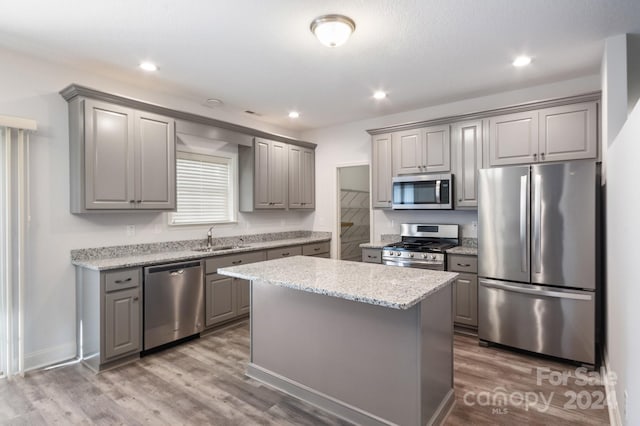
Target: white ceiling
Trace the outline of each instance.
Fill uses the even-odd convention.
[[[640,0],[324,0],[63,0],[0,0],[0,45],[53,59],[115,78],[161,89],[200,102],[209,97],[222,98],[228,111],[252,110],[262,115],[261,120],[297,131],[383,115],[480,95],[598,73],[605,39],[615,34],[640,32]],[[320,44],[308,30],[312,19],[326,13],[343,13],[356,21],[356,32],[344,46],[332,50]],[[160,70],[151,77],[135,67],[146,58],[158,63]],[[533,64],[518,70],[509,63],[522,52],[533,56]],[[371,99],[373,90],[386,89],[390,96],[382,102]],[[297,121],[286,117],[290,109],[300,110],[301,116]]]

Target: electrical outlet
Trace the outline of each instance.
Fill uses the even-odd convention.
[[[132,237],[135,236],[135,225],[127,225],[126,228],[126,234],[128,237]]]

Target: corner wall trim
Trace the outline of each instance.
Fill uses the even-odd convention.
[[[607,351],[603,348],[602,354],[603,362],[600,373],[603,380],[603,384],[605,389],[609,418],[611,426],[623,426],[622,418],[617,400],[615,384],[609,381],[608,374],[612,371],[610,365]]]

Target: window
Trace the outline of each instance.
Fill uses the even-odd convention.
[[[234,166],[232,158],[177,151],[176,176],[177,212],[169,214],[169,223],[173,225],[204,224],[226,222],[232,222],[236,220],[236,207],[234,177]]]

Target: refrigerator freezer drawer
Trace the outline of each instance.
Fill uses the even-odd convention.
[[[480,279],[478,293],[478,334],[480,339],[521,349],[595,365],[595,296],[594,292],[569,290],[486,279]]]

